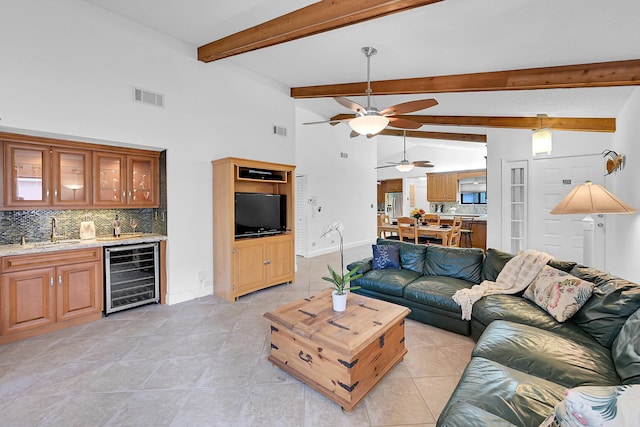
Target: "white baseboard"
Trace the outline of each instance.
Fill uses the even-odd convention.
[[[308,252],[308,256],[309,258],[327,254],[339,251],[339,244],[331,247],[313,251]],[[373,239],[368,239],[360,241],[348,243],[343,245],[343,249],[347,249],[360,246],[375,244],[376,240],[375,238]]]

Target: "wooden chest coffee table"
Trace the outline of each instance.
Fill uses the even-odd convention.
[[[333,312],[330,289],[318,294],[281,307],[264,315],[271,323],[271,353],[268,359],[274,364],[340,405],[346,410],[352,410],[393,366],[402,360],[407,351],[404,345],[404,320],[410,310],[401,306],[355,294],[349,294],[346,312]]]

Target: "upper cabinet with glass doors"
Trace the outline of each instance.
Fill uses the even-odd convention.
[[[47,207],[60,208],[125,207],[157,207],[159,202],[159,161],[160,153],[146,150],[120,149],[112,147],[71,142],[49,139],[10,134],[0,133],[0,187],[3,197],[0,197],[0,209],[23,209]]]

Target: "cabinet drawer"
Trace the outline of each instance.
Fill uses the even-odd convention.
[[[70,264],[95,261],[101,261],[102,257],[102,248],[99,247],[85,249],[56,251],[24,255],[15,255],[3,257],[0,265],[3,273],[49,267],[53,267],[64,264]]]

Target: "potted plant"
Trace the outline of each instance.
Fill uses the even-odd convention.
[[[358,286],[350,286],[350,282],[363,276],[358,272],[361,266],[358,266],[345,274],[344,269],[343,242],[343,224],[339,221],[330,225],[321,232],[321,237],[328,237],[334,231],[338,232],[340,239],[340,250],[341,266],[339,275],[330,265],[327,266],[331,276],[324,276],[323,279],[333,284],[332,298],[334,311],[345,311],[348,292],[350,290],[355,290],[361,288]]]
[[[411,211],[410,216],[414,218],[419,222],[421,221],[422,216],[426,214],[426,212],[422,209],[421,209],[416,208]]]

